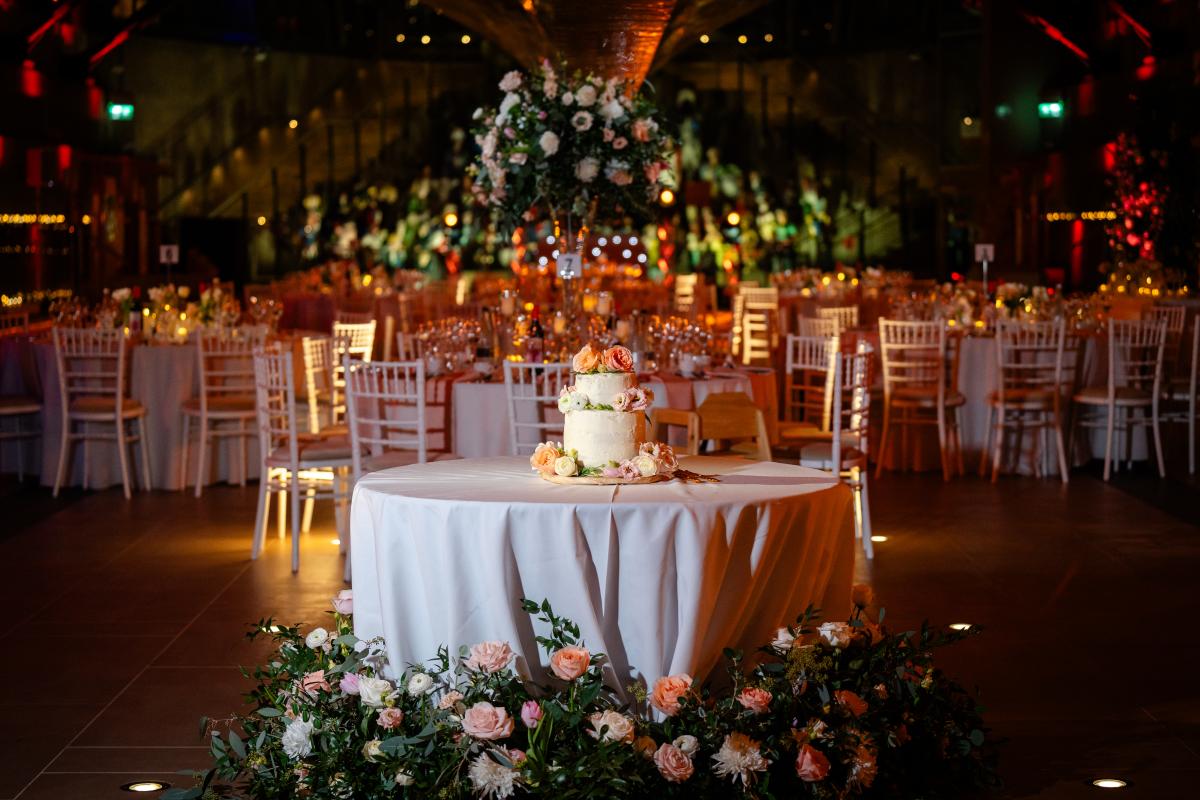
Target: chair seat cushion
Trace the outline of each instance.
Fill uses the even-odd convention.
[[[38,413],[41,409],[41,405],[35,398],[23,395],[0,395],[0,415],[11,416]]]
[[[933,386],[921,387],[901,387],[894,390],[891,396],[891,403],[895,406],[922,407],[937,407],[937,388]],[[949,392],[945,393],[945,405],[949,407],[963,406],[966,402],[965,395],[959,392]]]
[[[1128,406],[1149,405],[1152,401],[1152,392],[1132,387],[1117,387],[1115,391],[1115,406]],[[1085,388],[1074,395],[1074,402],[1087,405],[1106,405],[1108,401],[1108,388],[1103,386]]]
[[[804,422],[781,421],[777,428],[779,440],[811,440],[828,439],[831,435],[829,431],[824,431],[818,426],[812,423]]]
[[[347,436],[302,435],[298,436],[298,458],[301,463],[332,462],[349,462],[351,458],[351,443]],[[267,466],[278,467],[286,467],[290,465],[290,454],[287,447],[278,447],[270,453],[266,460]]]
[[[418,455],[416,451],[392,450],[362,460],[362,468],[364,472],[372,472],[384,469],[405,466],[410,466],[418,463]],[[462,457],[454,453],[438,452],[426,452],[426,462],[457,460]]]
[[[832,449],[832,442],[818,442],[807,445],[800,450],[799,466],[828,470],[834,469]],[[841,452],[842,468],[851,467],[866,467],[866,457],[861,451],[853,447],[843,447]]]
[[[1025,409],[1045,409],[1052,408],[1055,400],[1055,391],[1051,388],[1025,388],[1023,389],[1009,389],[1004,392],[1004,404],[1006,408]],[[988,401],[991,406],[1000,406],[1000,392],[994,391],[988,394]]]
[[[256,398],[252,395],[229,395],[215,395],[208,398],[207,405],[210,414],[227,414],[234,413],[239,414],[254,415],[256,411]],[[183,410],[187,413],[198,415],[201,411],[201,401],[198,396],[184,401]]]
[[[114,416],[116,409],[116,397],[91,395],[78,397],[72,400],[69,407],[69,414],[73,416],[86,415],[95,417]],[[145,409],[139,401],[129,398],[125,398],[122,405],[122,418],[131,418],[141,416],[145,413]]]

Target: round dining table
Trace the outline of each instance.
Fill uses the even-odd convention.
[[[548,678],[535,638],[548,630],[522,610],[521,600],[549,601],[556,614],[575,620],[590,651],[606,654],[609,684],[621,691],[633,681],[650,685],[661,676],[683,672],[702,680],[717,667],[726,646],[752,651],[771,640],[778,627],[793,622],[810,603],[823,609],[826,620],[846,618],[856,550],[850,490],[824,472],[784,464],[723,457],[686,457],[682,468],[717,480],[679,479],[640,485],[558,485],[540,479],[523,456],[433,462],[367,474],[356,484],[351,511],[351,542],[356,634],[363,639],[384,636],[393,673],[434,657],[443,644],[453,656],[463,647],[487,640],[507,640],[517,654],[516,669],[538,682]]]

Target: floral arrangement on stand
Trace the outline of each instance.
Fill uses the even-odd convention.
[[[470,169],[476,201],[493,209],[503,227],[510,230],[545,216],[557,221],[561,215],[574,214],[581,227],[596,218],[617,218],[646,209],[668,178],[667,152],[671,146],[652,100],[627,82],[552,66],[547,60],[537,73],[508,72],[498,85],[505,94],[497,108],[476,109],[475,141],[482,151]]]
[[[854,587],[854,612],[848,621],[817,624],[811,607],[756,654],[727,650],[727,672],[719,688],[706,687],[687,674],[664,676],[649,687],[629,686],[630,706],[604,682],[605,655],[589,651],[575,623],[555,615],[549,603],[523,602],[523,609],[537,620],[551,682],[540,685],[517,673],[514,649],[502,641],[483,641],[452,656],[444,647],[431,661],[391,672],[382,640],[360,641],[353,633],[353,597],[347,589],[334,598],[333,629],[276,626],[268,619],[256,624],[250,638],[270,635],[279,646],[270,663],[254,670],[253,714],[203,723],[215,766],[197,776],[199,786],[164,793],[170,800],[209,798],[506,798],[516,796],[574,798],[728,798],[960,797],[974,787],[994,784],[991,751],[975,701],[933,666],[931,650],[972,634],[931,627],[892,635],[882,626],[883,610],[872,619],[870,587]]]

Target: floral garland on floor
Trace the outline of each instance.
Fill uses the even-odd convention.
[[[571,798],[721,798],[961,797],[973,787],[994,784],[989,747],[976,703],[932,665],[931,649],[972,634],[923,626],[920,631],[891,634],[865,612],[873,604],[869,586],[854,587],[855,610],[848,622],[815,623],[811,607],[752,660],[730,649],[725,688],[702,687],[685,673],[661,678],[649,689],[632,685],[633,706],[623,705],[603,681],[604,655],[588,651],[575,624],[554,614],[548,602],[522,604],[550,633],[537,639],[547,654],[551,684],[538,686],[514,672],[515,654],[507,642],[483,641],[453,657],[443,648],[431,662],[412,666],[397,679],[387,678],[384,642],[353,636],[351,592],[345,590],[334,599],[334,630],[276,626],[268,619],[257,624],[249,638],[270,634],[280,647],[272,662],[254,671],[253,714],[205,725],[215,763],[194,788],[171,790],[163,796],[175,800],[226,797],[277,798],[506,798],[516,796]]]

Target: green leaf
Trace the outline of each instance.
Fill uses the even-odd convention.
[[[266,718],[270,718],[282,716],[283,712],[273,707],[264,707],[259,709],[255,712],[260,716]]]
[[[239,735],[231,729],[228,734],[229,744],[230,747],[239,758],[244,760],[246,757],[246,752],[244,744]]]

